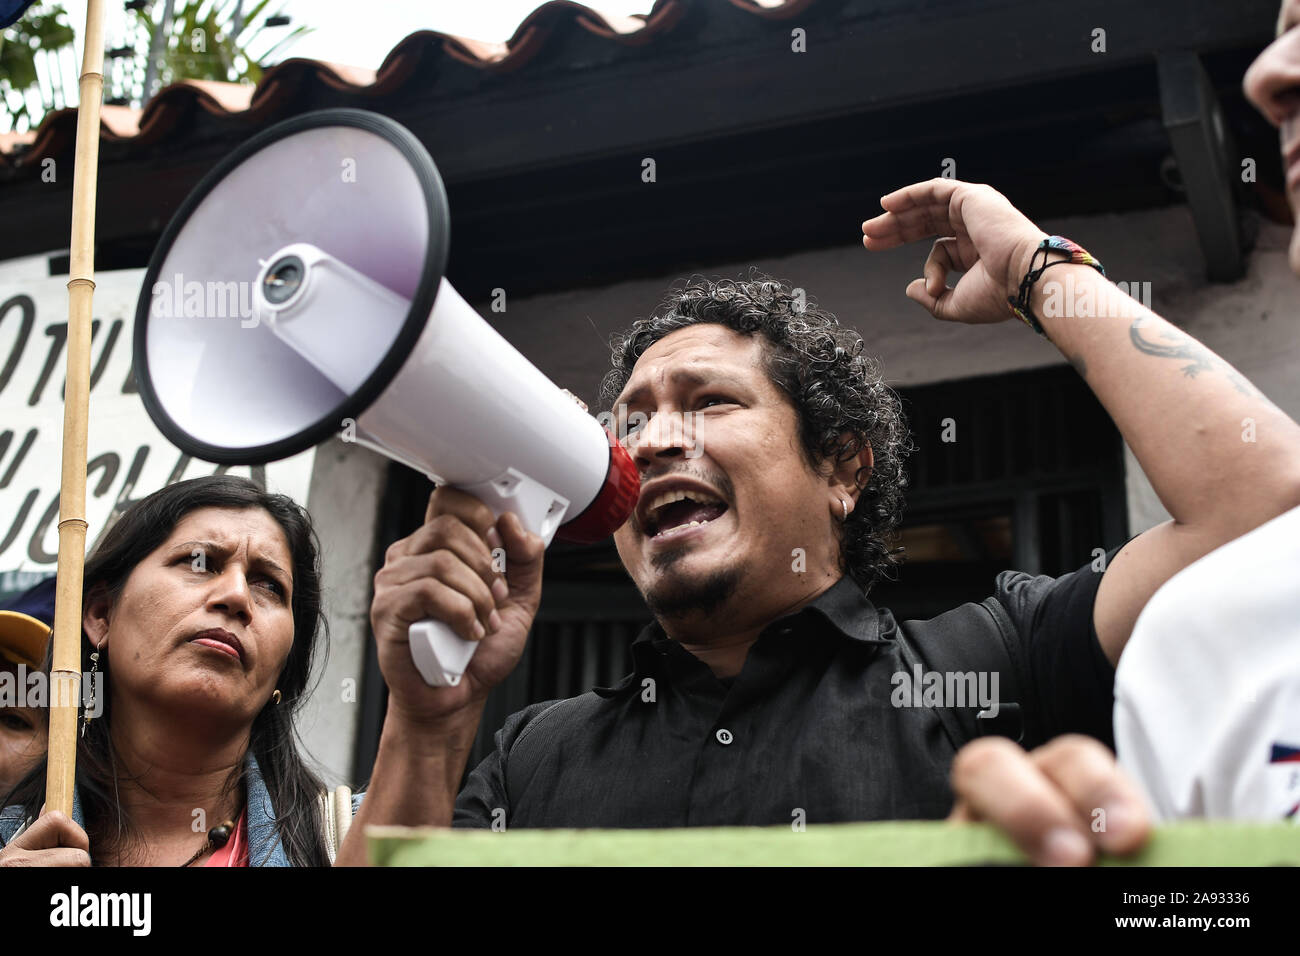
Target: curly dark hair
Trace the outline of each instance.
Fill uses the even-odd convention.
[[[697,324],[715,323],[747,336],[760,332],[765,340],[765,366],[772,382],[789,397],[798,415],[801,444],[807,460],[814,469],[832,457],[838,462],[851,460],[869,443],[874,457],[873,469],[860,468],[854,480],[862,492],[841,533],[841,555],[846,570],[866,592],[882,577],[891,578],[902,557],[902,547],[890,548],[892,533],[901,520],[907,483],[903,462],[914,449],[898,395],[883,382],[878,360],[863,353],[864,339],[853,329],[842,327],[833,315],[817,308],[801,291],[754,271],[749,281],[711,280],[697,275],[669,292],[655,315],[639,320],[612,341],[613,368],[601,381],[600,404],[608,409],[626,385],[639,358],[656,342],[672,332]]]

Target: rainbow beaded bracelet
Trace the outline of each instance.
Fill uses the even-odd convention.
[[[1059,264],[1068,263],[1092,266],[1105,276],[1105,270],[1102,263],[1075,242],[1060,236],[1049,236],[1040,243],[1031,259],[1029,269],[1020,284],[1017,297],[1008,297],[1009,306],[1013,314],[1040,335],[1046,336],[1040,321],[1034,316],[1030,307],[1032,288],[1046,269]],[[1051,250],[1067,253],[1070,258],[1046,261]],[[1043,263],[1035,267],[1041,252]]]

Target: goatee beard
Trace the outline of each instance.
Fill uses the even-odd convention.
[[[736,592],[740,579],[739,570],[732,568],[717,570],[703,577],[686,578],[680,574],[672,575],[651,590],[643,591],[642,596],[652,614],[659,620],[681,618],[688,615],[707,617],[724,605]],[[664,564],[672,564],[672,559],[665,555],[669,560]]]

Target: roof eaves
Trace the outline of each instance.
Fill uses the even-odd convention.
[[[572,25],[605,40],[629,47],[647,45],[674,27],[686,13],[692,0],[656,0],[649,13],[630,16],[612,14],[573,0],[547,0],[528,14],[505,43],[493,43],[427,30],[414,32],[395,44],[377,71],[304,58],[288,59],[266,70],[256,86],[192,80],[179,81],[161,89],[139,111],[105,106],[101,115],[104,140],[143,146],[156,144],[181,125],[196,107],[216,117],[236,116],[255,129],[287,110],[298,93],[317,83],[341,93],[369,98],[386,96],[403,88],[415,76],[426,57],[442,55],[491,74],[514,72],[536,57],[555,33]],[[47,114],[35,132],[0,137],[0,179],[11,180],[48,158],[70,151],[75,140],[76,109],[64,109]],[[736,7],[767,19],[795,16],[817,0],[730,0]]]

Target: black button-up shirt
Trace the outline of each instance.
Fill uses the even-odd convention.
[[[896,622],[888,609],[877,610],[848,575],[794,614],[775,620],[759,634],[737,678],[724,682],[652,622],[633,643],[634,671],[618,684],[569,699],[535,704],[511,716],[496,737],[496,749],[472,772],[456,803],[454,826],[618,828],[777,824],[943,818],[953,806],[947,774],[959,740],[950,714],[899,691],[899,673],[917,674],[912,635],[961,649],[946,657],[980,671],[994,652],[1013,669],[1031,746],[1062,732],[1084,732],[1110,743],[1113,670],[1102,653],[1092,623],[1092,608],[1101,575],[1088,566],[1058,578],[1008,571],[998,575],[994,597],[1006,616],[970,603],[931,621],[951,623]]]

